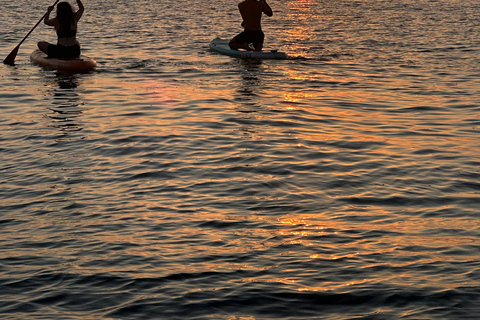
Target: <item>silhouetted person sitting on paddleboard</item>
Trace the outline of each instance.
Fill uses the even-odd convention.
[[[274,14],[271,8],[265,0],[245,0],[239,4],[238,7],[243,19],[242,25],[245,30],[233,38],[229,43],[230,48],[236,50],[241,48],[250,51],[262,51],[264,39],[264,34],[261,27],[262,12],[263,13],[270,17]],[[248,46],[253,43],[253,47]]]
[[[74,12],[71,5],[67,2],[62,2],[58,3],[57,8],[56,17],[52,19],[49,17],[54,8],[53,5],[49,7],[44,19],[44,23],[55,28],[58,38],[57,45],[51,44],[43,41],[38,43],[38,48],[52,58],[58,58],[62,59],[73,58],[80,56],[80,45],[76,38],[77,28],[77,24],[84,12],[84,7],[81,0],[76,0],[79,10]]]

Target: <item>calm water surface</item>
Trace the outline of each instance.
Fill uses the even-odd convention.
[[[293,57],[285,61],[238,60],[208,51],[208,42],[216,36],[230,38],[241,30],[236,1],[85,0],[86,12],[78,27],[84,54],[98,60],[98,70],[89,74],[63,75],[31,65],[29,55],[38,40],[55,41],[53,30],[41,24],[20,48],[15,67],[0,66],[0,314],[2,319],[409,319],[478,319],[480,312],[480,7],[479,1],[348,0],[270,0],[275,16],[263,19],[267,47],[285,51]],[[0,51],[4,59],[52,3],[20,0],[3,4],[0,16]]]

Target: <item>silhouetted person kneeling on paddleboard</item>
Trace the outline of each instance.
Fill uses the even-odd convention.
[[[53,5],[49,7],[44,19],[44,23],[55,28],[58,38],[57,45],[51,44],[43,41],[38,43],[38,48],[52,58],[58,58],[62,59],[75,58],[80,56],[80,45],[76,38],[77,28],[77,24],[84,12],[84,7],[81,0],[76,0],[79,10],[74,12],[71,5],[67,2],[62,2],[58,3],[56,17],[52,19],[49,17],[54,8]]]
[[[265,0],[245,0],[239,4],[238,7],[243,19],[242,25],[245,30],[233,38],[229,43],[230,48],[237,50],[240,48],[250,51],[262,51],[264,39],[264,34],[261,27],[262,12],[263,13],[270,17],[274,14],[271,8]],[[253,47],[248,45],[253,44]]]

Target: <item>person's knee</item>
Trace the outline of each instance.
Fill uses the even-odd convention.
[[[38,42],[37,45],[40,50],[46,53],[47,53],[48,49],[49,42],[48,44],[48,42],[40,41],[42,42]]]

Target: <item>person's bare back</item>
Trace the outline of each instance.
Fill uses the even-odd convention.
[[[273,12],[269,6],[265,1],[250,0],[245,0],[238,5],[239,10],[241,14],[243,21],[243,25],[245,30],[261,30],[261,21],[262,13],[264,13],[268,16],[272,16]]]

